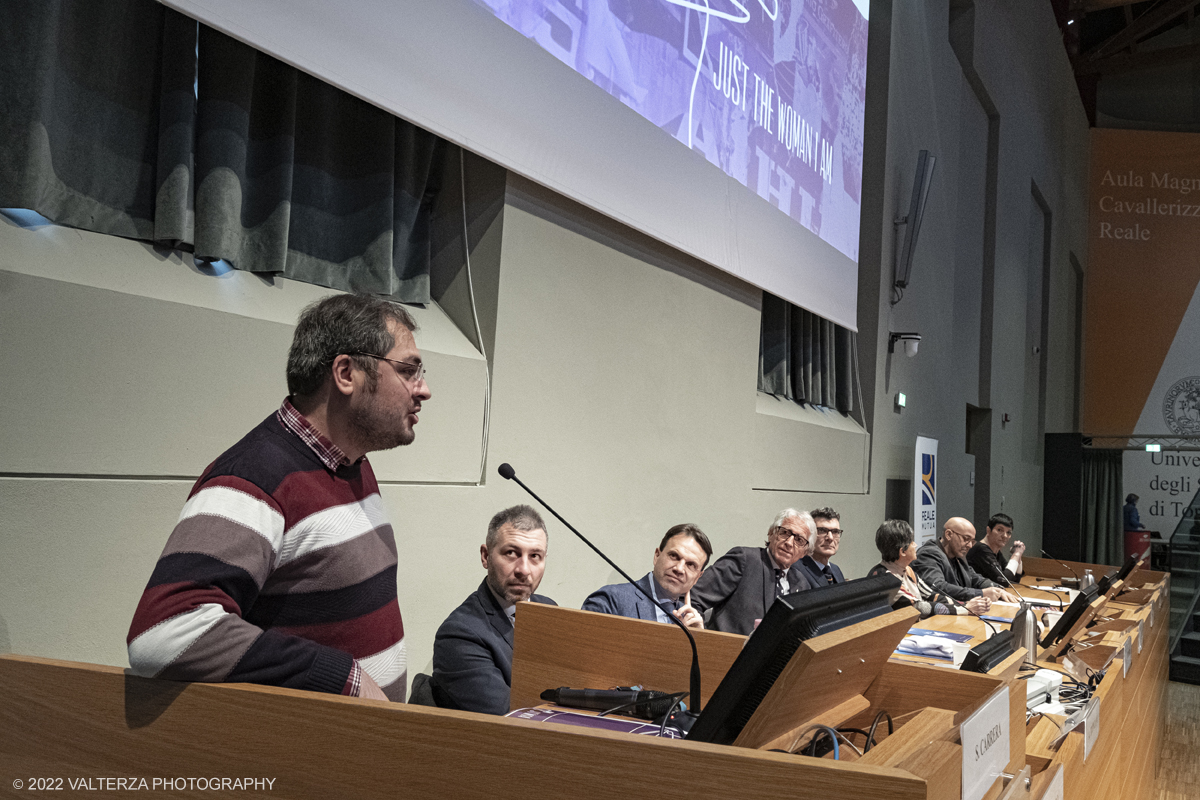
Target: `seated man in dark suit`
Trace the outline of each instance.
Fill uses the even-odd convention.
[[[686,523],[669,528],[655,552],[652,571],[637,582],[659,602],[655,605],[641,592],[626,582],[605,586],[590,595],[583,604],[583,610],[611,614],[644,620],[668,623],[668,613],[673,614],[689,627],[703,629],[703,618],[690,604],[689,592],[701,574],[712,553],[712,547],[707,537],[697,526]]]
[[[431,687],[435,701],[439,707],[502,715],[509,712],[514,623],[517,602],[527,600],[554,605],[554,600],[535,594],[544,573],[548,542],[543,519],[528,505],[519,505],[497,513],[489,524],[485,544],[481,546],[481,562],[487,573],[485,580],[441,625],[435,636]]]
[[[974,571],[965,560],[965,556],[975,542],[975,528],[967,519],[955,516],[945,522],[941,540],[927,542],[918,549],[916,558],[911,565],[916,574],[934,591],[964,603],[982,595],[991,601],[1000,600],[1018,604],[1019,599],[992,581],[983,577]]]
[[[813,588],[799,562],[807,552],[815,530],[814,521],[808,512],[786,509],[779,513],[769,529],[766,547],[734,547],[704,572],[692,590],[692,606],[705,615],[707,629],[749,635],[777,597]]]
[[[809,554],[803,557],[800,562],[808,574],[808,578],[815,588],[819,588],[845,582],[844,575],[838,566],[829,561],[837,553],[843,533],[840,521],[840,514],[832,508],[825,507],[812,510],[811,515],[814,519],[816,535],[809,549]]]

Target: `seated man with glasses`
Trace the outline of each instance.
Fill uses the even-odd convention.
[[[934,591],[964,603],[982,595],[991,601],[1000,600],[1018,604],[1019,599],[994,582],[981,576],[970,567],[964,558],[975,542],[975,528],[968,520],[955,516],[945,522],[941,539],[927,542],[918,549],[916,558],[911,565],[916,574]]]
[[[406,649],[397,589],[397,546],[367,453],[412,443],[421,405],[431,397],[414,337],[415,321],[400,305],[366,296],[334,295],[309,306],[301,313],[288,356],[286,374],[289,394],[280,407],[212,463],[195,483],[137,607],[126,642],[134,674],[178,681],[245,682],[403,702],[406,688]]]
[[[780,512],[769,528],[766,547],[734,547],[710,566],[696,583],[691,592],[692,606],[703,615],[707,629],[749,635],[777,597],[810,589],[812,585],[799,561],[807,552],[816,526],[809,513],[789,508]]]
[[[809,553],[801,559],[801,564],[807,572],[811,583],[816,589],[846,581],[840,567],[829,562],[837,552],[844,532],[841,526],[839,513],[832,508],[824,507],[813,510],[811,514],[815,523],[816,535],[811,545]]]

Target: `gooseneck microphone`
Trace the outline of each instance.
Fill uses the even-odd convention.
[[[1071,572],[1079,582],[1080,589],[1082,587],[1082,578],[1074,569],[1064,562],[1061,561],[1047,553],[1044,549],[1039,549],[1043,556],[1059,564]]]
[[[1057,594],[1045,589],[1033,586],[1026,586],[1022,583],[1023,588],[1039,591],[1050,595],[1058,605],[1061,610],[1064,606],[1062,600]],[[1015,594],[1024,602],[1024,599],[1004,573],[1004,569],[1001,568],[1000,573],[1001,577],[1011,590]]]
[[[514,469],[509,463],[502,463],[498,468],[498,472],[504,479],[514,481],[565,526],[640,592],[657,608],[658,604],[651,594],[633,579],[527,486],[517,477]],[[701,709],[701,679],[697,648],[693,635],[677,617],[668,613],[668,619],[679,627],[686,635],[691,646],[692,656],[690,679],[689,698],[692,702],[692,708],[688,713],[692,716],[698,715]]]

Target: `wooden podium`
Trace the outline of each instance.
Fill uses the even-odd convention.
[[[688,791],[723,798],[785,797],[860,800],[953,800],[959,797],[961,758],[957,723],[1009,681],[999,677],[882,661],[870,675],[863,671],[845,678],[867,706],[846,721],[851,726],[868,726],[876,708],[887,709],[899,727],[861,759],[837,761],[758,749],[655,738],[245,684],[187,684],[137,678],[118,668],[18,656],[0,656],[0,769],[6,794],[13,781],[34,778],[81,779],[146,780],[176,780],[168,796],[213,797],[196,783],[179,791],[177,779],[273,778],[270,796],[297,798],[419,798],[423,797],[544,798],[655,796],[681,780]],[[517,614],[513,707],[536,703],[541,690],[566,685],[601,687],[634,683],[674,690],[686,686],[690,650],[682,633],[670,626],[522,603]],[[740,650],[742,637],[704,631],[697,638],[707,694],[712,692]],[[785,684],[787,711],[808,719],[826,696],[836,696],[828,675],[811,685]],[[851,652],[854,636],[837,631],[804,644],[814,653],[833,645]],[[1022,694],[1021,726],[1013,728],[1010,771],[1025,764]],[[907,612],[892,612],[874,630],[908,626]],[[987,797],[1016,796],[997,779]],[[779,703],[762,709],[781,713]]]

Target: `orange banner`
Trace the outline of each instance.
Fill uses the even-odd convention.
[[[1151,396],[1173,344],[1178,348],[1181,327],[1200,280],[1200,134],[1094,129],[1092,134],[1089,255],[1086,270],[1086,310],[1084,340],[1083,431],[1089,434],[1153,434],[1167,427],[1157,409],[1160,398]],[[1150,430],[1135,430],[1151,423]],[[1200,358],[1193,372],[1200,372]]]

